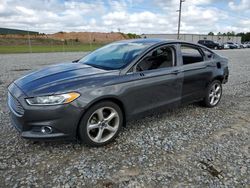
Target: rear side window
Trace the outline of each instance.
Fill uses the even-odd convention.
[[[204,60],[203,56],[200,51],[199,48],[193,47],[194,46],[185,45],[181,45],[181,50],[183,62],[183,65],[191,64],[201,62]]]

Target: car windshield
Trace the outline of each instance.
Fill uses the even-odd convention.
[[[128,42],[120,42],[118,43],[113,43],[105,46],[93,52],[79,60],[80,63],[82,63],[98,68],[108,70],[120,69],[124,67],[130,63],[131,62],[148,47],[149,47],[150,43]]]

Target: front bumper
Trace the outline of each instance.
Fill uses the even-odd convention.
[[[10,114],[12,125],[20,132],[22,137],[30,139],[38,140],[65,139],[72,139],[76,138],[77,127],[81,116],[83,112],[83,109],[78,107],[76,100],[69,104],[64,105],[46,106],[31,106],[27,104],[25,100],[26,96],[14,83],[9,86],[8,101],[8,105],[10,110]],[[42,132],[42,127],[50,127],[52,131],[50,133],[46,133]]]

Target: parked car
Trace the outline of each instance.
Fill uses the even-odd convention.
[[[239,48],[244,48],[243,44],[241,43],[236,43],[241,47]]]
[[[238,48],[237,45],[236,45],[232,42],[228,42],[224,43],[224,49],[234,49]]]
[[[247,42],[244,42],[243,44],[243,48],[248,48],[248,46]]]
[[[244,42],[243,45],[244,48],[250,48],[250,42]]]
[[[238,49],[244,48],[243,45],[244,44],[238,43],[234,43],[234,46],[235,44]]]
[[[200,40],[199,39],[198,44],[200,44],[212,49],[222,49],[223,47],[224,46],[220,45],[220,43],[210,40]]]
[[[226,43],[223,44],[223,49],[230,49],[230,45]]]
[[[50,139],[68,139],[76,138],[90,146],[102,146],[112,141],[120,131],[122,126],[126,126],[126,121],[143,116],[152,112],[158,112],[184,104],[200,101],[207,107],[215,107],[219,103],[222,96],[222,84],[227,82],[229,73],[228,68],[228,60],[203,46],[186,42],[170,40],[154,39],[137,39],[116,42],[107,45],[78,60],[67,63],[53,65],[24,76],[12,83],[8,88],[8,104],[10,111],[12,123],[24,138],[39,140]]]

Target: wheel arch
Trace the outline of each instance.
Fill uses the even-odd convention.
[[[225,76],[219,75],[215,77],[211,80],[211,82],[210,83],[216,80],[218,80],[222,83],[223,83],[224,77]]]
[[[222,75],[218,75],[214,77],[209,81],[207,82],[206,87],[208,87],[210,83],[211,83],[216,80],[221,81],[219,82],[223,83],[224,77]]]
[[[78,122],[76,132],[76,137],[78,137],[78,134],[79,126],[81,122],[84,115],[89,108],[96,104],[100,102],[106,101],[110,101],[118,105],[120,108],[122,112],[123,116],[123,127],[126,127],[126,112],[124,104],[121,100],[114,96],[104,96],[106,97],[99,98],[93,101],[85,107],[84,111],[81,115]]]

